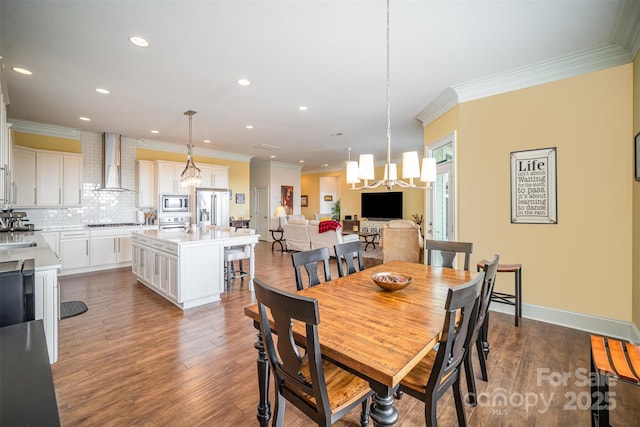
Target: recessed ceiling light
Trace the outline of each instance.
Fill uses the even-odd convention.
[[[272,159],[277,157],[275,155],[271,155],[270,158],[272,158]]]
[[[309,107],[302,105],[297,108],[301,111],[306,111],[309,109],[307,108]]]
[[[150,132],[154,134],[159,134],[159,131],[157,130],[151,130]]]
[[[87,117],[82,116],[78,118],[81,120],[84,121],[90,121],[91,119]]]
[[[103,94],[109,94],[110,92],[109,90],[102,88],[95,88],[96,92]]]
[[[239,81],[238,79],[238,84],[243,86],[247,86],[251,84],[251,82],[249,80],[245,79],[240,79]]]
[[[130,36],[129,39],[130,42],[135,45],[139,47],[147,47],[149,46],[149,42],[143,38],[138,36]]]
[[[211,143],[211,140],[206,139],[202,142],[207,143]]]
[[[246,127],[245,125],[246,129],[252,129],[255,127],[252,125],[246,125]]]
[[[32,75],[33,73],[29,70],[24,68],[16,67],[12,67],[12,70],[18,73],[26,75]]]
[[[299,163],[304,163],[304,160],[299,160]]]

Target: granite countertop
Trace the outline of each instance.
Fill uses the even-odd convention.
[[[2,243],[23,242],[34,242],[37,246],[20,248],[14,248],[10,247],[0,248],[0,262],[28,259],[34,259],[34,265],[36,270],[40,270],[57,269],[61,267],[61,262],[57,255],[53,252],[40,232],[7,232],[5,233],[0,233],[0,246]]]
[[[259,234],[249,234],[233,232],[206,230],[198,227],[194,231],[186,232],[181,229],[167,231],[153,230],[134,231],[135,234],[155,239],[181,244],[221,240],[238,239],[249,237],[255,238],[257,241],[260,236]]]
[[[40,231],[48,232],[65,231],[84,230],[82,231],[91,230],[115,230],[119,229],[142,230],[151,230],[158,229],[158,225],[150,225],[140,224],[138,225],[131,225],[96,227],[90,227],[86,225],[55,226],[53,227],[42,227]]]

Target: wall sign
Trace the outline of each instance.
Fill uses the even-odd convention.
[[[511,152],[511,223],[557,224],[557,197],[556,166],[556,147],[541,149]]]

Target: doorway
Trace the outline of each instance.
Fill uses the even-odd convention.
[[[251,204],[256,232],[261,235],[260,240],[269,241],[270,232],[269,231],[269,187],[263,186],[265,187],[253,187],[251,193],[252,197]]]
[[[436,158],[436,182],[432,183],[432,187],[427,193],[425,210],[427,217],[426,238],[436,240],[456,240],[456,191],[455,178],[456,174],[455,157],[456,131],[426,146],[427,155]]]

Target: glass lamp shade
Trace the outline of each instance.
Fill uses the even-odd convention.
[[[346,164],[346,180],[347,184],[353,184],[358,183],[361,181],[358,177],[359,170],[358,166],[358,162],[354,161],[347,161]]]
[[[420,170],[418,156],[418,151],[413,151],[409,152],[404,152],[402,156],[402,179],[411,178],[416,178],[420,177]]]
[[[371,180],[375,179],[374,162],[374,158],[373,154],[363,154],[359,156],[359,174],[358,178],[365,180]]]
[[[436,159],[433,157],[425,157],[422,161],[422,165],[420,179],[421,182],[435,182],[437,173],[436,172]]]
[[[286,212],[284,206],[280,205],[276,207],[273,214],[274,217],[284,217],[286,216]]]
[[[199,171],[194,167],[190,167],[186,169],[181,175],[180,180],[180,184],[181,188],[186,188],[191,186],[196,187],[200,185],[202,181]]]
[[[384,179],[385,180],[389,180],[393,181],[397,180],[397,166],[394,162],[389,164],[385,164]],[[388,167],[390,171],[390,173],[388,173],[388,172]]]

